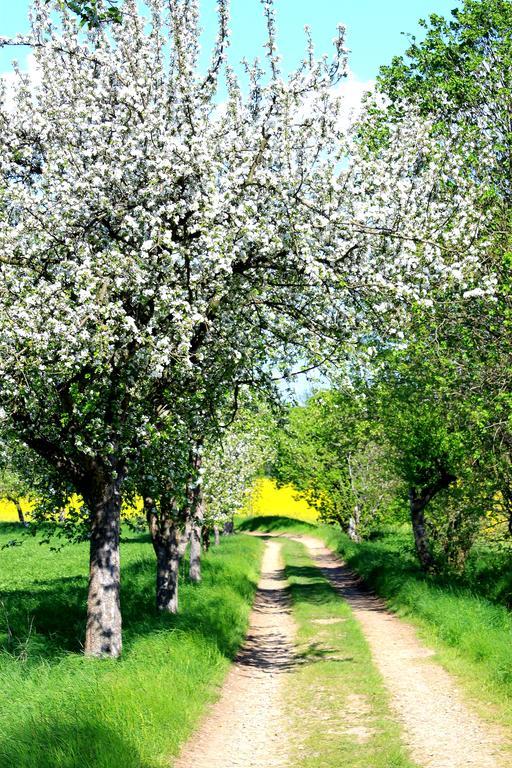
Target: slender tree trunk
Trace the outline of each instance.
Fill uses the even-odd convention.
[[[228,520],[230,521],[225,522],[223,528],[223,532],[222,530],[223,535],[232,535],[234,532],[234,521],[232,520]]]
[[[218,524],[213,526],[214,536],[214,543],[217,547],[220,543],[220,533]]]
[[[191,530],[190,543],[190,565],[189,574],[190,580],[194,583],[199,583],[201,580],[201,538],[204,515],[202,503],[199,498],[195,511],[193,523]]]
[[[210,536],[211,538],[211,529],[209,525],[204,525],[202,531],[202,542],[204,551],[206,552],[210,549],[211,543]]]
[[[109,483],[96,482],[94,491],[88,500],[91,510],[92,522],[90,542],[90,565],[85,654],[90,656],[116,658],[120,656],[122,649],[122,625],[120,605],[120,556],[119,545],[121,500],[119,480]]]
[[[433,570],[434,564],[430,543],[425,521],[425,509],[427,502],[424,495],[418,494],[411,488],[409,495],[411,519],[416,550],[417,554],[422,570],[427,573]]]
[[[19,522],[22,526],[27,527],[28,525],[25,518],[21,504],[18,498],[8,498],[15,506],[18,514]]]
[[[358,503],[354,503],[353,509],[353,513],[349,520],[347,534],[352,541],[359,543],[361,540],[359,529],[361,514],[360,508]],[[358,499],[353,475],[351,454],[349,454],[347,458],[349,475],[351,488],[354,498]]]
[[[358,505],[354,505],[353,513],[349,520],[348,524],[347,533],[348,537],[353,541],[357,543],[361,543],[361,537],[359,532],[360,516],[360,510]]]

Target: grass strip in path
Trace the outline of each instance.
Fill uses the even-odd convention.
[[[413,764],[401,743],[399,729],[391,714],[384,685],[372,662],[370,651],[359,626],[346,603],[342,601],[300,544],[293,541],[283,540],[285,572],[290,584],[294,618],[298,626],[298,648],[297,663],[288,678],[289,715],[295,736],[293,742],[291,768],[339,768],[344,765],[353,768],[412,768]]]

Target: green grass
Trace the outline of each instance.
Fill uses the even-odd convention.
[[[315,523],[311,523],[284,516],[272,516],[257,516],[244,518],[240,518],[237,522],[237,529],[242,532],[253,532],[257,531],[270,532],[287,532],[301,534],[315,534],[318,530],[319,526]]]
[[[58,553],[30,538],[18,547],[0,549],[0,768],[160,768],[167,765],[191,732],[208,702],[214,699],[229,664],[244,636],[255,589],[262,545],[259,540],[246,536],[228,537],[204,559],[202,584],[196,587],[182,579],[181,596],[182,613],[177,617],[160,617],[154,609],[154,554],[146,537],[130,535],[122,545],[122,602],[124,626],[124,655],[119,662],[88,660],[79,654],[84,629],[87,582],[87,546],[70,544]],[[17,526],[1,525],[0,547],[12,538]]]
[[[294,618],[297,623],[300,665],[288,676],[288,692],[291,702],[291,715],[297,736],[293,764],[305,768],[338,768],[346,765],[352,768],[409,768],[412,764],[400,742],[398,727],[391,716],[383,683],[372,662],[370,651],[359,626],[347,604],[342,601],[308,556],[303,545],[290,541],[283,541],[283,552],[292,600]],[[318,620],[333,620],[332,624],[317,624]]]

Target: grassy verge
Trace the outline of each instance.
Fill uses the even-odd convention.
[[[285,516],[257,516],[237,519],[237,529],[242,532],[251,532],[258,531],[279,533],[280,532],[287,532],[301,534],[310,534],[317,535],[319,528],[317,524],[303,521],[293,518]]]
[[[391,534],[357,545],[335,528],[320,525],[310,527],[309,533],[322,539],[326,545],[340,554],[351,569],[360,574],[376,593],[384,597],[392,610],[416,624],[424,640],[436,650],[438,659],[446,668],[457,676],[481,713],[488,720],[498,722],[508,727],[512,727],[512,617],[507,608],[490,598],[490,577],[486,570],[486,580],[479,584],[478,574],[483,564],[489,569],[489,558],[479,554],[479,563],[470,564],[468,575],[450,580],[446,577],[435,579],[426,577],[420,572],[409,540],[399,533]],[[273,531],[304,533],[303,524],[299,521],[295,525],[287,519],[281,522],[276,518],[273,522]],[[246,520],[246,525],[264,529],[264,518],[255,519],[252,524]],[[501,562],[495,565],[501,570]]]
[[[288,679],[288,687],[294,731],[298,735],[296,750],[292,764],[307,768],[338,768],[342,764],[354,768],[409,768],[413,766],[400,743],[398,728],[391,717],[383,684],[372,663],[369,649],[360,629],[349,608],[336,594],[330,585],[311,561],[302,545],[286,540],[283,545],[283,554],[292,598],[293,614],[298,626],[299,658],[301,662]]]
[[[154,555],[145,537],[132,536],[122,543],[123,582],[122,601],[125,632],[125,647],[122,661],[108,662],[85,659],[79,654],[84,625],[84,607],[87,583],[87,551],[85,545],[69,545],[56,554],[31,538],[18,547],[0,550],[0,768],[159,768],[169,765],[169,761],[190,734],[207,703],[213,699],[231,660],[244,636],[255,588],[262,543],[251,537],[240,536],[223,539],[221,546],[205,557],[203,584],[196,586],[183,582],[181,590],[182,613],[177,617],[159,617],[153,609]],[[13,538],[14,526],[0,526],[0,545]]]

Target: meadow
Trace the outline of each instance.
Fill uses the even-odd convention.
[[[181,612],[179,616],[159,616],[153,606],[155,559],[148,537],[127,532],[122,541],[122,601],[124,625],[124,654],[120,661],[98,661],[81,655],[87,590],[88,553],[86,544],[68,544],[56,552],[32,536],[21,538],[19,525],[0,524],[0,768],[74,768],[79,765],[89,768],[162,768],[179,749],[222,682],[227,669],[244,636],[255,589],[262,542],[246,535],[228,538],[204,557],[202,584],[192,586],[186,578],[187,562],[183,561],[181,585]]]

